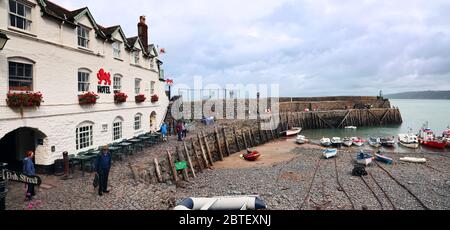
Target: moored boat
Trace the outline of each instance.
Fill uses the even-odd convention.
[[[337,156],[337,154],[338,150],[336,149],[326,149],[325,151],[324,149],[323,156],[327,159]]]
[[[384,155],[379,152],[379,153],[376,154],[376,160],[380,162],[382,162],[388,164],[393,164],[393,159],[388,157]]]
[[[286,135],[287,137],[291,137],[299,134],[302,130],[302,128],[296,127],[295,127],[291,129],[286,131]]]
[[[373,156],[369,153],[368,153],[361,151],[362,152],[358,153],[357,158],[357,163],[363,165],[367,166],[372,163],[373,159]]]
[[[358,128],[355,126],[346,126],[345,129],[355,130]]]
[[[419,141],[417,137],[418,136],[416,136],[412,134],[398,134],[399,144],[405,147],[410,148],[416,149],[420,147]]]
[[[308,142],[308,140],[305,136],[301,135],[298,135],[296,139],[296,143],[299,144],[304,144]]]
[[[447,143],[447,147],[450,147],[450,127],[447,127],[447,130],[443,132],[443,137],[446,141]]]
[[[381,142],[380,138],[370,137],[368,141],[369,145],[373,147],[377,147],[375,148],[381,147]]]
[[[430,128],[424,128],[420,131],[419,136],[419,140],[420,144],[431,148],[441,149],[445,149],[445,148],[447,145],[447,140],[442,138],[437,138],[434,133]]]
[[[260,153],[256,151],[253,151],[249,153],[243,155],[243,158],[248,161],[256,161],[261,155]]]
[[[347,147],[351,147],[353,144],[353,142],[351,138],[346,137],[346,138],[343,139],[343,145]]]
[[[351,140],[352,138],[353,145],[360,147],[362,147],[364,145],[365,141],[362,139],[358,137],[352,137]]]
[[[331,142],[332,146],[337,147],[338,147],[338,148],[342,146],[343,143],[340,137],[333,137],[331,140]]]
[[[331,140],[330,138],[325,138],[325,137],[321,139],[320,142],[321,145],[326,147],[330,147],[332,145]]]
[[[380,141],[382,146],[387,147],[394,147],[396,143],[395,140],[395,138],[393,137],[384,137],[386,138],[381,138]]]

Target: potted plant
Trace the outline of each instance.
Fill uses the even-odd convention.
[[[128,97],[125,93],[120,92],[116,92],[114,95],[114,99],[115,103],[122,103],[126,102],[126,101]]]
[[[39,107],[43,101],[43,97],[42,93],[38,92],[13,93],[9,92],[7,96],[6,102],[9,107],[13,108],[34,107]]]
[[[136,103],[141,103],[145,101],[146,99],[145,95],[144,94],[140,94],[136,96],[135,95],[135,99]]]
[[[153,95],[151,98],[151,102],[154,103],[155,103],[159,101],[159,97],[157,95]]]
[[[85,105],[94,104],[96,103],[99,96],[93,92],[88,92],[80,95],[78,95],[79,103],[81,105]]]

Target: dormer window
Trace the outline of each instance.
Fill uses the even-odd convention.
[[[138,50],[134,51],[133,52],[133,56],[134,64],[138,65],[140,61],[140,51]]]
[[[84,48],[88,48],[89,42],[89,29],[85,27],[81,26],[78,26],[77,28],[78,40],[78,46]]]
[[[9,0],[9,4],[10,10],[9,9],[10,22],[10,26],[20,29],[30,31],[32,22],[31,19],[31,7],[24,4],[15,0]]]
[[[114,59],[115,58],[120,59],[121,57],[121,43],[119,42],[115,42],[112,44],[113,50]]]

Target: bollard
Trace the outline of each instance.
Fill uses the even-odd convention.
[[[63,153],[63,158],[64,170],[64,174],[62,178],[64,180],[72,179],[70,178],[69,169],[70,165],[69,160],[68,152],[66,151],[64,152]]]
[[[9,164],[4,163],[0,163],[0,171],[1,175],[0,180],[0,211],[2,211],[6,210],[6,197],[7,193],[6,184],[6,180],[3,176],[3,171],[7,169],[7,165]]]

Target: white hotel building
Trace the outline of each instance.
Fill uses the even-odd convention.
[[[169,100],[166,94],[162,63],[158,58],[158,52],[153,45],[148,44],[148,35],[145,19],[138,24],[139,37],[126,38],[120,26],[104,27],[97,24],[87,7],[71,11],[46,0],[0,0],[0,31],[10,38],[4,49],[0,51],[0,161],[19,166],[26,151],[35,151],[35,160],[37,166],[52,166],[56,159],[60,159],[64,151],[74,154],[159,129],[167,111]],[[41,92],[44,100],[39,107],[10,108],[6,101],[8,92]],[[78,96],[92,91],[99,96],[97,103],[90,105],[80,105]],[[101,69],[110,74],[111,84],[99,83],[97,76]],[[118,104],[114,100],[114,91],[119,91],[128,95],[127,102]],[[144,103],[136,103],[135,96],[139,94],[144,94],[147,99]],[[149,99],[154,95],[159,96],[159,101],[153,102]],[[108,93],[99,89],[99,85],[107,89]]]

